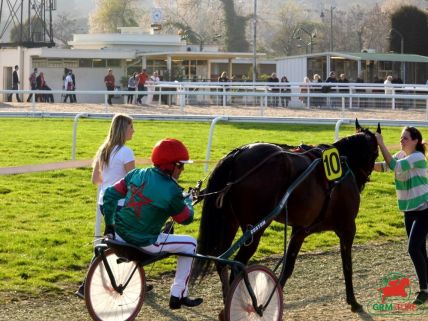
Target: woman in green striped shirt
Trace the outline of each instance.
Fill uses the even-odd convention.
[[[380,163],[375,163],[375,171],[385,171],[389,169],[395,172],[395,183],[399,209],[404,212],[404,221],[408,238],[408,251],[414,265],[417,276],[419,281],[420,291],[413,303],[419,305],[428,300],[428,259],[426,247],[426,241],[428,233],[428,190],[426,148],[425,143],[419,130],[414,127],[405,127],[402,132],[400,140],[401,150],[392,156],[385,145],[381,134],[376,133],[377,141],[385,161]]]

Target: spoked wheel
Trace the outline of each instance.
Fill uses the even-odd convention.
[[[128,282],[122,294],[118,293],[113,287],[106,269],[102,260],[101,256],[97,256],[91,265],[88,271],[85,283],[85,300],[88,311],[93,320],[98,321],[121,320],[128,321],[135,319],[142,307],[144,301],[145,289],[145,276],[143,267],[138,267],[136,261],[126,262],[121,261],[111,249],[105,251],[108,263],[114,276],[115,281],[117,285],[124,285]]]
[[[264,308],[261,316],[254,309],[251,298],[244,280],[243,273],[239,274],[232,283],[227,298],[225,308],[225,317],[226,321],[262,320],[277,321],[282,320],[283,310],[283,301],[282,288],[277,283],[277,278],[270,269],[260,265],[253,265],[246,268],[248,278],[256,298],[258,305],[266,305],[272,293],[272,297],[268,305]]]

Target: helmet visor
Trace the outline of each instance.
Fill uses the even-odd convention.
[[[178,161],[178,163],[187,164],[193,163],[193,160],[189,160],[191,159],[187,160],[182,160]]]

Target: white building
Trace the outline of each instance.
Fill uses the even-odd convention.
[[[141,28],[121,28],[121,33],[113,34],[76,34],[70,42],[72,49],[45,48],[0,48],[0,88],[9,90],[12,86],[12,72],[15,65],[20,67],[19,74],[21,85],[20,89],[30,89],[29,78],[34,68],[38,68],[39,72],[43,71],[48,85],[51,89],[58,90],[62,89],[64,68],[72,69],[76,77],[76,90],[105,90],[104,79],[108,69],[112,69],[116,79],[116,85],[121,87],[121,79],[127,80],[128,75],[145,68],[150,75],[154,71],[158,71],[163,80],[183,80],[216,81],[221,71],[226,71],[230,75],[235,75],[239,79],[251,69],[253,53],[219,52],[217,46],[207,45],[188,45],[177,35],[164,35],[143,33]],[[259,60],[266,55],[258,54],[258,66],[259,72],[269,74],[275,70],[277,64],[273,61]],[[88,95],[78,98],[78,102],[103,102],[103,96]],[[6,101],[5,95],[0,100]],[[57,94],[56,101],[61,100]]]

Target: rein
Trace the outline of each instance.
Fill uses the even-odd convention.
[[[300,151],[303,149],[296,149],[294,152],[286,150],[281,150],[273,153],[269,155],[254,167],[249,170],[245,174],[234,181],[227,183],[225,187],[218,191],[208,193],[200,194],[202,198],[206,196],[211,195],[219,194],[216,201],[216,207],[220,209],[223,205],[224,197],[231,187],[236,184],[242,181],[258,169],[265,163],[272,158],[278,155],[283,154],[288,154],[295,155],[299,156],[308,153],[313,150],[322,150],[318,147],[314,147],[309,150],[305,150],[301,152],[297,152],[295,151]]]

